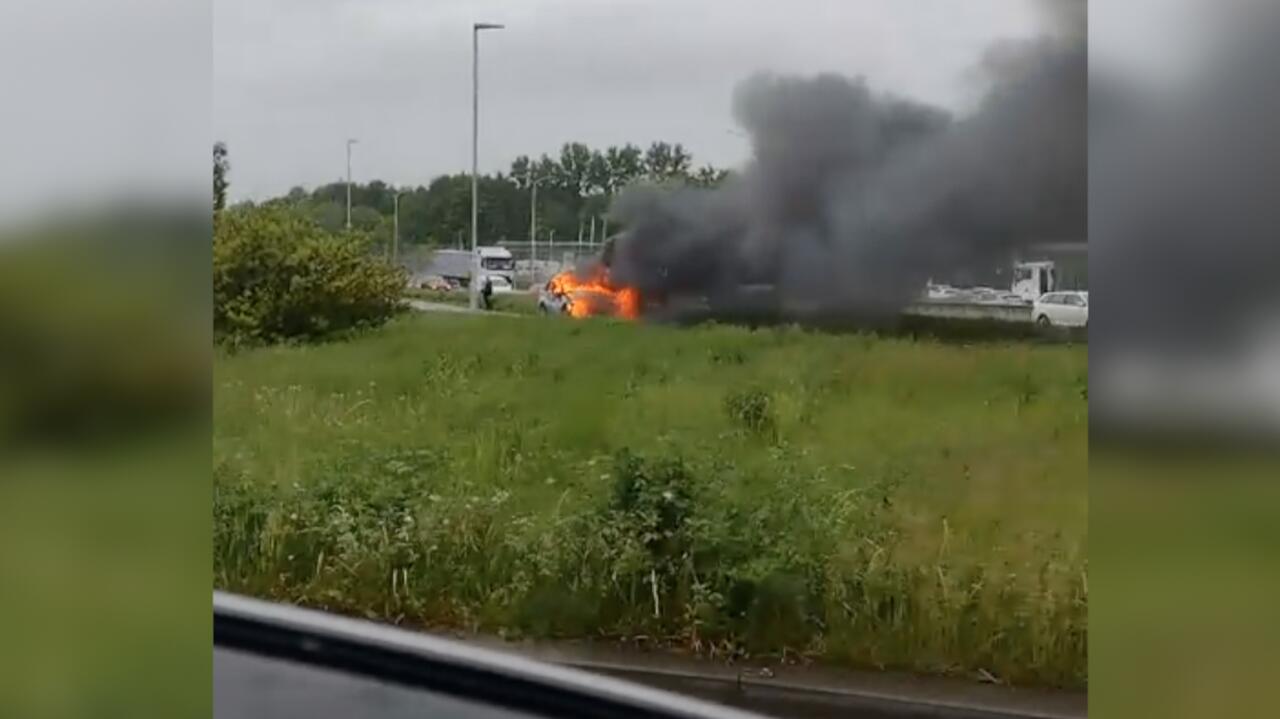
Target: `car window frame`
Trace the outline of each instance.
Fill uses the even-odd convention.
[[[593,674],[351,618],[214,591],[214,645],[271,660],[296,663],[358,677],[370,678],[438,695],[539,716],[590,719],[765,719],[757,714],[597,674]]]

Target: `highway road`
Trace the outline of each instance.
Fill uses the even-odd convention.
[[[505,643],[496,641],[478,642],[488,648],[518,653],[533,659],[610,676],[723,705],[781,718],[938,719],[1081,719],[1087,716],[1086,692],[1017,688],[957,678],[928,678],[904,674],[752,661],[732,665],[664,651],[640,651],[618,646],[576,642],[551,642]]]
[[[407,299],[407,306],[416,311],[461,314],[478,314],[515,317],[520,315],[515,313],[493,310],[473,310],[467,306],[445,303],[433,302],[417,299]]]

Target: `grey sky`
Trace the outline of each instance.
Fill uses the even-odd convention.
[[[601,144],[669,139],[686,143],[700,160],[728,166],[746,158],[745,141],[730,133],[729,96],[734,84],[752,71],[863,73],[877,86],[958,108],[979,92],[972,69],[989,41],[1034,33],[1040,17],[1034,0],[447,0],[8,0],[0,3],[0,158],[0,222],[77,202],[106,201],[123,193],[208,200],[210,135],[231,142],[234,195],[260,197],[336,179],[343,172],[343,141],[351,134],[363,139],[354,159],[358,176],[413,184],[469,166],[469,24],[477,19],[507,22],[510,28],[485,38],[482,163],[498,170],[517,154],[551,152],[571,138]],[[1224,4],[1266,3],[1274,0],[1119,0],[1095,4],[1090,13],[1090,60],[1104,59],[1159,75],[1195,60],[1190,49]]]
[[[470,111],[470,26],[473,21],[505,22],[508,29],[481,35],[481,169],[504,169],[517,154],[554,153],[563,142],[577,139],[596,146],[663,139],[685,143],[700,164],[736,165],[748,156],[745,139],[732,133],[729,99],[734,84],[754,71],[865,75],[874,87],[961,109],[982,90],[975,67],[984,48],[995,39],[1034,35],[1041,19],[1033,0],[796,0],[762,3],[722,0],[217,0],[214,4],[214,134],[230,144],[233,198],[271,196],[298,184],[314,186],[343,176],[345,137],[359,137],[353,160],[356,178],[415,184],[469,167]]]
[[[71,204],[110,201],[126,195],[165,200],[209,197],[209,164],[211,44],[209,6],[174,0],[130,0],[121,3],[98,0],[6,0],[0,3],[0,132],[0,222],[48,211],[59,212]]]

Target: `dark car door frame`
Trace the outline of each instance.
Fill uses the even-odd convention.
[[[214,592],[214,646],[284,661],[295,662],[539,715],[580,719],[646,717],[681,719],[760,719],[754,715],[610,678],[377,624],[223,593]]]

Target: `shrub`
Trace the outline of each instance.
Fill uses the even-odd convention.
[[[336,332],[382,324],[396,311],[405,282],[401,271],[378,260],[368,253],[368,237],[357,233],[333,234],[284,208],[264,207],[240,209],[220,213],[215,219],[213,257],[214,332],[219,340],[230,345],[254,344],[295,339],[314,340]]]
[[[648,460],[623,449],[615,458],[613,509],[631,523],[646,547],[656,559],[676,558],[685,550],[687,526],[692,507],[691,485],[692,479],[683,461],[678,458],[664,458]]]

